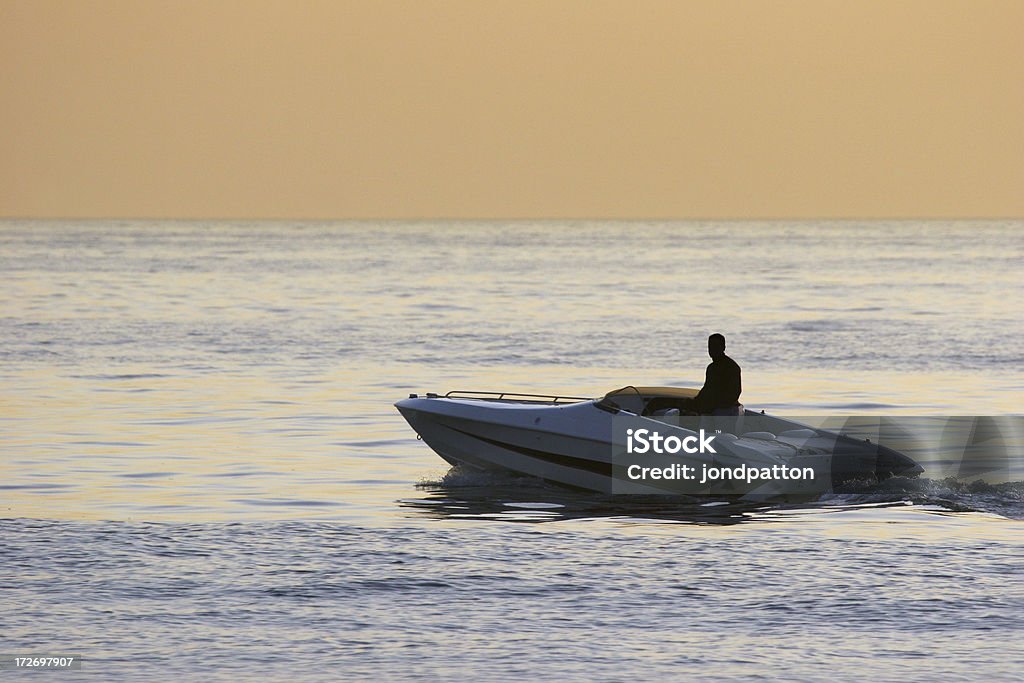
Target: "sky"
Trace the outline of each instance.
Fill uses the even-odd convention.
[[[334,0],[329,2],[112,0],[0,0],[0,217],[293,218],[297,219],[514,218],[939,218],[1024,216],[1024,5],[1020,0],[620,0]]]

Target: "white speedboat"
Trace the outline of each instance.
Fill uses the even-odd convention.
[[[693,389],[658,387],[625,387],[598,398],[489,392],[454,391],[443,394],[413,395],[394,404],[411,426],[434,451],[450,464],[480,470],[499,470],[538,477],[567,486],[609,493],[704,493],[764,496],[820,494],[843,482],[853,480],[879,480],[895,476],[915,476],[923,471],[911,458],[879,444],[740,408],[736,417],[678,417],[672,406],[696,395]],[[652,433],[676,450],[642,450],[637,444],[649,444]],[[811,477],[790,478],[785,473],[810,471]],[[678,447],[683,443],[693,447],[693,452]],[[697,445],[710,447],[704,452],[696,452]],[[749,470],[758,470],[752,480]]]

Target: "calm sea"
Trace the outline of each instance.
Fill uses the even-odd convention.
[[[923,454],[924,476],[797,505],[644,502],[565,491],[541,482],[451,474],[391,407],[410,392],[474,389],[597,395],[623,385],[700,385],[709,332],[721,331],[744,370],[744,404],[782,415],[1021,415],[1024,376],[1024,222],[523,223],[3,222],[0,231],[0,654],[78,654],[85,665],[54,680],[509,680],[1019,680],[1024,669],[1024,483],[1019,479],[957,480]]]

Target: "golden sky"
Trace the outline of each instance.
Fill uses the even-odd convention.
[[[316,218],[459,218],[918,217],[1024,216],[1024,2],[985,0],[448,0],[285,2],[262,0],[0,0],[0,216]]]

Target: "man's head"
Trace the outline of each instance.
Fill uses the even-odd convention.
[[[714,333],[708,337],[708,353],[713,360],[725,355],[725,337],[719,333]]]

